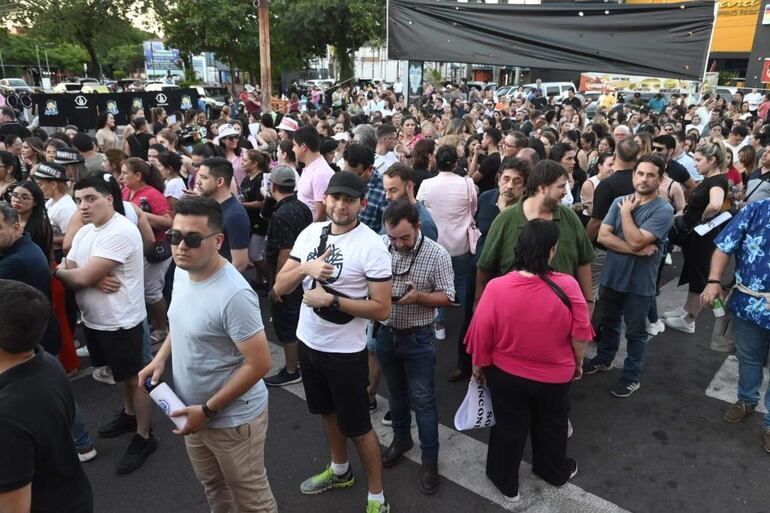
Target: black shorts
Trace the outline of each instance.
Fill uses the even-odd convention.
[[[299,349],[299,361],[302,374],[302,381],[309,411],[314,414],[336,414],[338,427],[346,437],[353,438],[366,434],[372,429],[368,405],[368,353],[366,349],[355,353],[332,353],[318,351],[307,346],[300,340]]]
[[[92,366],[96,367],[106,365],[110,367],[115,381],[119,382],[135,377],[144,366],[143,355],[143,322],[132,328],[113,331],[104,331],[96,330],[83,326],[83,330],[90,355]]]
[[[296,329],[298,324],[301,306],[304,292],[301,285],[288,295],[282,297],[282,302],[276,302],[271,298],[270,304],[274,328],[279,341],[283,344],[297,342]]]

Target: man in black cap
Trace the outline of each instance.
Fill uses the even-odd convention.
[[[61,251],[63,240],[69,226],[70,220],[77,210],[77,206],[69,193],[69,181],[65,167],[54,162],[41,162],[33,175],[34,180],[41,189],[46,199],[46,209],[53,233],[54,252]],[[58,253],[56,260],[60,261],[62,255]]]
[[[17,135],[23,139],[30,136],[32,133],[17,120],[14,110],[11,107],[5,106],[0,109],[0,141],[4,140],[7,135],[13,134]]]
[[[275,203],[269,222],[266,240],[266,259],[273,276],[277,275],[289,259],[291,251],[300,233],[313,222],[312,212],[306,205],[297,199],[294,190],[296,186],[295,170],[287,166],[279,165],[272,169],[270,176],[271,187],[270,197]],[[264,379],[266,386],[283,386],[300,382],[302,378],[298,364],[298,342],[296,332],[303,295],[303,287],[299,285],[287,295],[281,296],[271,293],[271,313],[276,334],[284,349],[285,365],[279,372],[274,375]]]
[[[371,426],[367,389],[368,381],[368,360],[365,331],[367,320],[383,321],[389,317],[391,305],[391,259],[383,239],[358,219],[359,214],[366,205],[366,186],[362,178],[353,172],[343,171],[333,175],[329,181],[324,199],[325,210],[332,222],[315,222],[301,232],[286,262],[276,278],[274,293],[279,296],[289,294],[301,284],[305,290],[296,333],[299,342],[299,359],[309,412],[322,416],[331,454],[331,463],[321,472],[301,483],[300,491],[305,494],[316,494],[332,489],[352,486],[355,481],[348,461],[347,438],[352,438],[360,456],[367,476],[369,494],[366,508],[369,513],[390,513],[390,505],[386,502],[382,486],[382,466],[379,442]]]

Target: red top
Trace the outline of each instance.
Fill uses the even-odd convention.
[[[733,185],[737,185],[743,183],[741,175],[737,168],[731,165],[728,169],[726,174],[729,182]]]
[[[122,192],[122,200],[129,201],[141,208],[141,199],[146,198],[152,214],[161,216],[169,213],[168,202],[162,193],[149,184],[134,192],[125,187]],[[165,240],[165,231],[161,230],[153,230],[156,241],[160,241]]]
[[[539,276],[526,277],[515,271],[489,281],[480,300],[465,339],[468,353],[472,354],[473,364],[484,367],[493,365],[510,374],[532,380],[547,383],[566,383],[572,379],[575,369],[575,360],[571,342],[573,338],[583,341],[592,340],[594,336],[585,299],[576,280],[572,276],[561,273],[549,273],[548,277],[564,291],[572,303],[572,313],[554,292]]]

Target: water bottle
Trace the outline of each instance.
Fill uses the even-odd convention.
[[[712,306],[714,315],[717,318],[721,318],[721,317],[725,316],[725,311],[721,300],[717,297],[714,301]]]
[[[161,382],[155,385],[151,384],[151,378],[147,378],[144,385],[150,396],[153,400],[170,419],[175,424],[178,429],[183,429],[187,421],[187,416],[185,415],[174,417],[169,416],[171,412],[182,409],[186,406],[178,397],[172,389],[165,382]]]
[[[140,200],[140,209],[146,213],[152,213],[151,208],[148,201],[146,197],[141,197]]]

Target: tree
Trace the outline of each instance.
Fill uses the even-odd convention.
[[[43,34],[50,40],[77,42],[87,53],[91,64],[91,74],[95,75],[100,73],[100,62],[97,50],[99,37],[112,36],[126,30],[127,25],[126,16],[131,3],[111,0],[21,0],[10,5],[9,18],[20,25],[29,29],[33,32]]]
[[[321,56],[326,54],[327,45],[334,47],[339,67],[339,79],[344,80],[354,77],[354,51],[367,44],[377,44],[384,41],[386,20],[385,0],[276,0],[270,6],[271,12],[277,14],[276,24],[282,33],[295,35],[290,44],[308,56]]]

